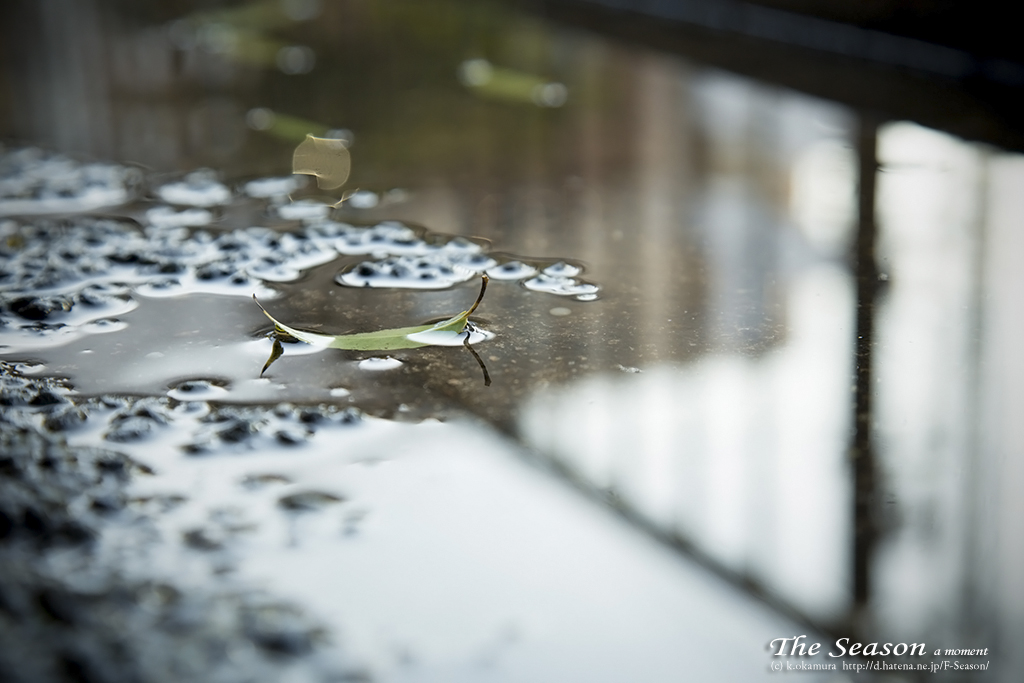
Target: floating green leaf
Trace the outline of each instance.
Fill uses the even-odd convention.
[[[466,329],[469,317],[479,306],[484,296],[489,278],[482,274],[481,289],[475,302],[470,308],[446,320],[430,325],[424,325],[342,335],[329,335],[302,330],[285,325],[272,316],[253,295],[254,300],[268,318],[274,323],[277,333],[287,335],[303,342],[318,346],[351,350],[374,351],[395,350],[437,345],[443,340],[448,341],[454,336],[467,333],[464,343],[468,347],[469,336]],[[275,344],[270,358],[264,367],[263,372],[282,354],[279,340],[275,338]]]

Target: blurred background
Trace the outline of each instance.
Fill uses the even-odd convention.
[[[0,11],[4,39],[0,83],[0,136],[8,146],[33,145],[74,156],[136,165],[161,178],[207,167],[229,182],[291,172],[291,151],[307,132],[344,139],[353,155],[349,187],[365,191],[339,214],[351,221],[404,220],[441,233],[486,239],[495,251],[575,264],[601,289],[595,302],[494,288],[482,309],[499,335],[486,354],[495,385],[436,381],[429,367],[410,370],[367,400],[385,411],[402,403],[422,418],[453,409],[474,414],[549,464],[548,476],[626,520],[633,533],[654,540],[795,625],[834,637],[992,649],[993,670],[949,680],[1018,680],[1024,662],[1024,550],[1024,422],[1024,270],[1024,53],[1004,4],[953,1],[627,0],[259,0],[251,1],[8,0]],[[81,391],[154,391],[167,377],[120,379],[105,368],[66,370]],[[337,378],[297,358],[289,376],[293,400],[314,399]],[[324,277],[280,285],[292,310],[315,318]]]

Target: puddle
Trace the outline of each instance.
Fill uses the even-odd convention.
[[[483,272],[497,275],[484,307],[493,299],[541,310],[545,293],[594,300],[599,287],[581,280],[583,266],[562,260],[526,259],[492,251],[488,242],[445,235],[393,220],[363,226],[337,220],[328,205],[302,200],[290,202],[281,195],[303,184],[278,177],[248,180],[237,196],[210,171],[197,171],[180,180],[157,185],[155,196],[185,209],[162,204],[130,212],[133,218],[92,216],[32,218],[13,216],[0,223],[5,277],[0,286],[0,355],[13,360],[30,359],[71,380],[82,393],[161,393],[184,378],[221,377],[224,382],[206,387],[212,401],[321,400],[331,396],[331,388],[357,380],[360,369],[403,369],[383,388],[378,381],[355,390],[361,398],[378,393],[377,405],[417,404],[420,418],[437,410],[436,403],[410,390],[428,372],[442,387],[471,382],[474,374],[483,387],[491,382],[488,365],[503,357],[488,352],[485,359],[464,344],[490,346],[515,332],[515,319],[471,321],[467,334],[428,332],[409,336],[412,343],[451,350],[411,350],[383,359],[356,352],[326,351],[303,343],[282,345],[284,355],[262,379],[258,370],[271,354],[271,341],[254,339],[270,331],[250,296],[271,302],[276,316],[325,335],[375,331],[393,319],[407,325],[468,308],[464,291]],[[201,226],[215,219],[209,207],[230,211],[256,203],[250,215],[296,208],[290,230],[261,227],[218,229]],[[48,164],[44,153],[14,152],[23,167],[33,159]],[[296,362],[307,357],[319,360],[294,375]],[[503,388],[494,394],[511,398]]]
[[[466,421],[406,423],[384,420],[328,405],[228,406],[169,397],[77,397],[56,380],[27,385],[7,364],[0,366],[0,385],[8,422],[64,439],[81,454],[77,462],[103,471],[102,485],[79,486],[78,517],[83,535],[103,530],[85,550],[64,546],[61,557],[77,566],[70,585],[97,600],[120,587],[143,583],[170,594],[167,603],[188,607],[189,629],[201,642],[213,637],[242,652],[227,659],[238,671],[301,680],[388,680],[408,675],[408,664],[394,656],[396,638],[416,654],[417,670],[444,670],[457,680],[475,680],[481,657],[501,658],[506,673],[522,681],[534,670],[574,672],[593,656],[594,637],[613,650],[621,632],[644,633],[657,661],[640,660],[648,681],[678,657],[670,642],[769,637],[774,630],[793,627],[753,602],[739,604],[715,581],[644,540],[521,460],[511,443],[479,425]],[[127,608],[126,618],[148,626],[144,633],[122,634],[119,643],[155,640],[163,662],[183,640],[164,636],[160,619],[179,614],[145,592],[140,615]],[[597,675],[601,670],[638,671],[616,655],[584,667]],[[679,616],[696,609],[716,614],[715,621],[695,629]],[[101,656],[107,633],[94,631],[83,656]],[[215,383],[195,380],[172,390],[203,396]],[[648,611],[655,603],[672,614],[669,624],[650,624]],[[760,652],[733,661],[738,670],[756,670]],[[615,617],[596,634],[579,624],[607,618],[611,608]],[[624,597],[611,607],[600,603],[609,590]],[[451,610],[466,598],[475,604],[472,610]],[[203,660],[204,671],[215,670],[222,662]],[[523,558],[535,569],[522,575]]]

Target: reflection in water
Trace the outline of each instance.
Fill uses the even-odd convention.
[[[1024,562],[1019,532],[1022,436],[1017,417],[1021,410],[1021,279],[1014,261],[1021,253],[1019,188],[1024,167],[1018,155],[1001,155],[909,124],[887,126],[880,139],[879,219],[882,225],[881,262],[890,279],[878,320],[878,443],[888,532],[880,545],[876,566],[880,620],[885,628],[937,632],[949,638],[966,632],[999,643],[1020,634],[1024,590],[1019,579]]]
[[[812,267],[789,285],[787,303],[787,344],[758,358],[727,352],[711,354],[687,366],[647,365],[638,373],[600,375],[538,395],[528,403],[521,419],[522,434],[531,444],[556,457],[591,484],[609,492],[671,534],[677,534],[717,562],[774,591],[823,623],[840,619],[849,602],[849,542],[851,490],[845,456],[849,420],[842,398],[849,393],[853,292],[847,276],[835,266]]]
[[[871,116],[861,116],[856,142],[858,159],[857,222],[856,237],[850,254],[856,289],[856,322],[854,348],[853,431],[849,452],[853,484],[853,514],[852,543],[853,547],[852,594],[855,610],[852,615],[857,625],[862,622],[872,596],[871,567],[878,538],[876,461],[874,431],[874,376],[875,321],[878,286],[878,270],[876,259],[877,226],[876,221],[876,193],[878,169],[877,154],[877,125]]]
[[[880,276],[868,277],[856,327],[861,338],[855,407],[849,410],[854,345],[854,278],[835,264],[804,267],[786,279],[786,343],[760,356],[715,353],[687,366],[645,366],[641,375],[601,375],[542,392],[529,401],[520,422],[523,436],[589,483],[733,572],[766,588],[820,622],[840,625],[857,602],[860,627],[884,636],[947,642],[1001,642],[1019,630],[1022,592],[1019,576],[1024,560],[1016,525],[1022,517],[1015,489],[1023,481],[1016,455],[1024,444],[1014,416],[1020,408],[1020,363],[1008,340],[1021,339],[1020,278],[1007,255],[1022,253],[1014,225],[1021,207],[1016,188],[1024,168],[1018,157],[993,153],[905,123],[884,126],[879,137]],[[729,289],[737,301],[751,303],[739,287]],[[878,282],[883,286],[878,305],[870,304]],[[849,420],[863,414],[868,421],[854,429]],[[820,246],[832,252],[831,235]],[[847,176],[846,167],[825,163]],[[867,154],[875,147],[869,132]]]
[[[460,82],[482,97],[514,102],[531,103],[537,106],[556,108],[564,104],[568,96],[568,91],[562,83],[549,82],[537,76],[509,69],[497,68],[485,59],[470,59],[459,65],[458,74]]]
[[[183,18],[156,2],[107,22],[95,1],[18,4],[28,45],[7,75],[17,103],[5,134],[54,147],[178,173],[210,165],[209,185],[268,199],[265,211],[232,195],[203,211],[152,210],[154,196],[191,187],[164,177],[128,213],[167,226],[209,224],[208,230],[266,225],[295,232],[328,216],[330,206],[313,198],[287,205],[282,198],[301,189],[285,177],[296,135],[337,133],[352,148],[352,185],[367,192],[332,217],[387,227],[388,218],[490,243],[476,269],[493,277],[482,324],[497,335],[479,348],[495,382],[484,390],[475,363],[460,349],[424,349],[383,359],[288,348],[286,379],[256,379],[272,343],[259,339],[260,313],[240,296],[145,297],[121,329],[34,354],[85,391],[163,391],[189,377],[224,378],[233,401],[330,401],[413,418],[469,409],[557,461],[570,475],[731,576],[817,624],[895,640],[1004,648],[1024,636],[1024,544],[1012,525],[1024,518],[1021,497],[1022,328],[1021,160],[902,123],[877,128],[878,175],[874,171],[875,128],[836,106],[658,55],[559,30],[488,3],[412,2],[290,2],[274,21],[258,19],[272,3],[242,3],[232,12]],[[352,230],[351,238],[295,270],[264,269],[253,276],[281,293],[273,308],[288,320],[369,330],[427,321],[439,311],[461,311],[467,293],[457,289],[399,291],[393,286],[411,263],[358,241],[371,231]],[[271,58],[235,59],[254,32],[277,47]],[[495,79],[516,97],[484,96]]]

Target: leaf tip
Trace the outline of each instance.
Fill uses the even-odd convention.
[[[255,293],[252,295],[254,301],[264,314],[271,318],[276,324],[276,320],[274,320],[263,306],[259,301]]]
[[[270,356],[263,367],[260,374],[260,378],[263,378],[264,374],[268,369],[283,353],[283,347],[279,337],[275,336]]]

